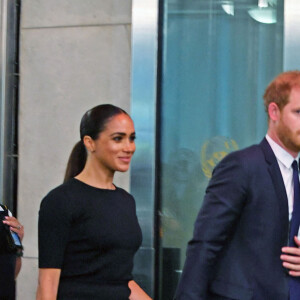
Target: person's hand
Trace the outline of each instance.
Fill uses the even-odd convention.
[[[24,236],[24,228],[20,223],[15,217],[6,216],[5,219],[4,221],[3,219],[3,223],[9,226],[10,226],[10,230],[11,230],[17,233],[21,241],[23,241],[22,240]]]
[[[128,282],[128,287],[130,288],[131,292],[130,297],[129,295],[129,300],[151,300],[153,299],[146,294],[146,292],[134,281],[132,280]]]
[[[283,262],[283,266],[289,270],[289,275],[296,277],[300,276],[300,241],[295,235],[294,240],[295,242],[298,247],[283,247],[282,250],[283,254],[279,257]]]

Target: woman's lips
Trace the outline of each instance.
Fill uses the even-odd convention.
[[[129,157],[119,157],[120,160],[126,163],[129,163],[131,160],[131,156]]]

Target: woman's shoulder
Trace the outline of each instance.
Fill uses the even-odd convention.
[[[54,188],[53,188],[47,193],[45,197],[50,197],[60,195],[64,195],[70,190],[72,190],[72,181],[71,179],[59,185]]]
[[[39,220],[40,224],[48,224],[55,222],[58,224],[64,224],[66,225],[71,223],[75,212],[80,211],[81,206],[75,195],[76,195],[76,191],[72,191],[74,190],[72,182],[68,181],[54,188],[47,193],[42,200],[40,205],[39,214]]]
[[[116,197],[120,200],[124,200],[121,202],[126,203],[127,203],[126,205],[134,206],[135,208],[136,204],[135,200],[133,196],[133,195],[128,192],[124,189],[119,187],[117,187],[118,196]]]
[[[76,194],[76,188],[72,179],[69,180],[52,189],[46,194],[42,200],[42,205],[46,203],[50,205],[52,204],[61,206],[65,203],[69,203],[70,198],[72,198],[72,194]]]
[[[115,185],[116,186],[116,190],[118,191],[120,195],[133,199],[135,198],[131,195],[133,194],[131,194],[124,189]]]

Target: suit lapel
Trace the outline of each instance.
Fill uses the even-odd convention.
[[[289,224],[288,213],[288,201],[286,191],[281,173],[277,160],[269,144],[265,138],[264,138],[260,145],[265,156],[266,161],[268,165],[268,170],[272,179],[273,184],[277,197],[277,201],[279,206],[280,212],[280,218],[279,222],[284,225],[285,228],[286,226],[286,231],[287,233]]]

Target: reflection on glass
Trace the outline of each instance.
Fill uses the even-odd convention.
[[[262,100],[262,95],[265,87],[274,76],[283,70],[283,1],[279,0],[193,1],[165,0],[164,4],[163,23],[161,102],[161,112],[160,171],[160,194],[161,208],[159,213],[161,221],[160,236],[160,299],[166,300],[172,299],[185,258],[186,245],[192,236],[194,223],[214,166],[226,155],[230,152],[261,141],[266,131],[267,123]],[[276,18],[275,22],[260,22],[250,15],[249,10],[256,8],[262,10],[271,9]]]
[[[232,1],[227,1],[223,3],[222,6],[222,7],[227,14],[235,16],[234,15],[234,2]]]

